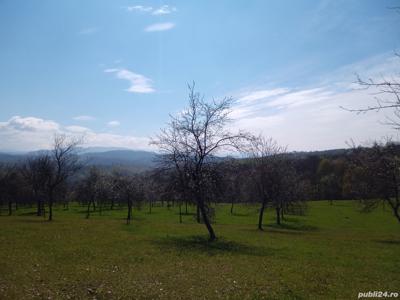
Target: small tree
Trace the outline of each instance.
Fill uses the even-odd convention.
[[[34,200],[36,201],[37,209],[37,216],[41,216],[44,212],[44,206],[45,202],[44,199],[44,195],[46,184],[48,179],[47,177],[48,169],[50,165],[50,156],[46,155],[39,155],[28,158],[22,167],[21,170],[22,175],[31,188]]]
[[[102,175],[99,170],[95,167],[91,167],[88,174],[79,182],[77,190],[77,195],[78,199],[83,200],[87,203],[87,207],[86,218],[90,217],[91,206],[95,212],[96,208],[96,201],[97,203],[101,185],[101,179]]]
[[[9,165],[0,169],[0,192],[1,202],[5,201],[7,203],[8,211],[8,215],[12,215],[13,206],[13,201],[17,207],[17,202],[19,198],[19,195],[24,184],[16,166]]]
[[[290,203],[301,200],[306,196],[304,186],[300,181],[291,160],[287,157],[286,148],[279,145],[272,139],[261,136],[256,136],[251,139],[251,143],[249,151],[252,164],[252,180],[255,187],[256,196],[261,205],[259,212],[258,225],[258,230],[263,230],[263,218],[265,209],[268,203],[275,209],[276,215],[276,222],[279,226],[284,213],[284,210],[288,208]]]
[[[133,176],[126,174],[122,174],[118,171],[114,171],[112,175],[113,179],[113,189],[114,193],[116,193],[115,197],[121,202],[127,203],[127,207],[128,211],[127,213],[126,224],[128,225],[131,223],[133,206],[135,205],[139,208],[144,196],[141,180],[140,180],[139,176]]]

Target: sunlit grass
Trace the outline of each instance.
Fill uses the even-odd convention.
[[[287,216],[283,226],[275,226],[272,211],[267,213],[264,232],[257,231],[257,206],[235,206],[235,214],[231,216],[228,205],[217,206],[215,229],[219,239],[214,243],[208,242],[205,226],[196,222],[193,214],[185,215],[180,225],[177,207],[154,207],[150,215],[146,206],[141,211],[135,210],[132,225],[125,225],[126,210],[104,211],[102,216],[95,212],[90,219],[85,219],[84,208],[72,205],[67,212],[60,207],[55,211],[53,223],[30,214],[34,209],[21,209],[13,216],[0,216],[0,299],[52,298],[57,299],[95,298],[100,299],[120,298],[127,299],[217,299],[332,299],[355,299],[360,291],[378,290],[398,291],[400,284],[400,226],[387,208],[379,208],[371,214],[361,213],[356,203],[349,201],[336,201],[331,206],[327,201],[311,202],[306,216]]]

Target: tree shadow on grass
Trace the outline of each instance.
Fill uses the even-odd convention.
[[[189,252],[206,253],[209,255],[214,255],[227,253],[243,255],[261,256],[274,255],[277,251],[277,249],[269,249],[260,247],[252,246],[237,242],[233,241],[229,241],[222,237],[221,237],[214,241],[209,241],[208,238],[201,236],[187,236],[183,237],[168,237],[156,240],[151,242],[163,248],[172,249],[179,251]]]
[[[34,223],[38,224],[43,223],[54,223],[55,221],[56,220],[50,221],[49,222],[47,218],[39,217],[38,217],[34,219],[22,219],[24,218],[18,219],[18,221],[16,222],[21,223]]]
[[[232,216],[239,217],[247,217],[251,215],[250,213],[238,213],[234,212],[233,214],[232,212]]]
[[[305,231],[314,231],[318,230],[318,227],[310,225],[307,225],[299,223],[289,224],[291,223],[283,223],[279,225],[275,224],[269,224],[266,226],[273,229],[284,230]]]
[[[37,214],[37,212],[35,211],[29,211],[31,212],[26,212],[17,214],[17,216],[36,216]]]
[[[397,240],[390,239],[386,240],[376,240],[376,242],[384,244],[394,245],[398,245],[399,247],[400,243],[400,240]]]

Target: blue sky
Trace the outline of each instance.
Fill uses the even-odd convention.
[[[104,0],[34,1],[0,0],[0,150],[31,150],[49,146],[51,133],[86,134],[88,146],[118,146],[147,149],[149,136],[154,135],[168,120],[168,114],[178,112],[186,105],[187,83],[195,81],[199,91],[209,98],[216,97],[233,96],[238,102],[234,108],[232,129],[240,128],[273,137],[293,150],[309,150],[343,147],[349,139],[364,141],[398,133],[379,123],[385,116],[381,113],[356,116],[339,109],[340,104],[354,108],[367,103],[373,98],[369,93],[353,90],[354,72],[367,76],[397,75],[400,63],[393,58],[393,52],[400,48],[400,14],[388,7],[399,6],[399,1],[243,1],[108,1]]]

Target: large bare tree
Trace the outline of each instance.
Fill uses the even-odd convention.
[[[224,98],[219,101],[213,100],[207,103],[202,96],[195,91],[195,84],[189,85],[189,104],[187,108],[175,116],[170,116],[170,120],[166,127],[150,142],[158,147],[164,159],[164,164],[169,165],[177,170],[181,174],[189,177],[191,193],[201,215],[203,221],[209,233],[210,240],[215,240],[216,236],[209,217],[209,207],[206,199],[208,199],[206,186],[208,173],[206,171],[209,165],[213,163],[213,159],[218,152],[229,147],[236,147],[248,136],[244,133],[240,132],[233,134],[227,130],[227,126],[233,102],[233,98]]]

